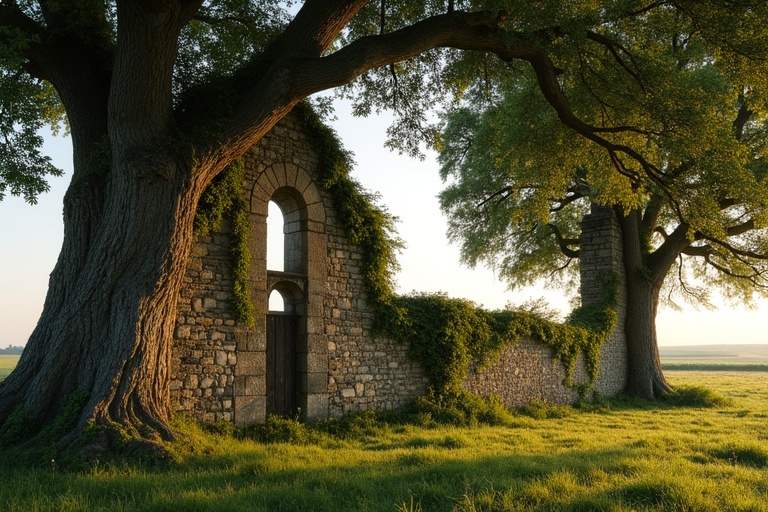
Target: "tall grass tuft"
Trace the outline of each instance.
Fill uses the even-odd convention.
[[[681,385],[675,387],[674,392],[666,395],[663,400],[675,406],[700,407],[722,407],[732,405],[733,401],[721,394],[716,392],[705,386],[701,385]]]

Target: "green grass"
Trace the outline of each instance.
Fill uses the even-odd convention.
[[[538,405],[534,414],[514,414],[504,426],[454,427],[425,427],[420,424],[383,424],[370,415],[314,429],[280,421],[250,432],[262,442],[204,433],[192,425],[184,427],[196,452],[168,468],[98,465],[83,472],[65,472],[54,461],[38,470],[14,466],[0,453],[0,511],[219,511],[421,511],[588,510],[625,511],[633,510],[768,511],[768,372],[668,372],[669,379],[683,389],[678,397],[657,404],[625,399],[566,413]],[[291,442],[265,442],[285,438]]]
[[[20,355],[0,355],[0,381],[4,380],[11,372],[15,367],[18,362]]]

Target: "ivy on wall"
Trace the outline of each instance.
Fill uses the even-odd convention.
[[[350,153],[343,148],[335,133],[307,103],[301,103],[293,109],[303,120],[319,157],[318,184],[330,194],[338,218],[342,221],[349,240],[363,249],[363,275],[369,302],[375,313],[374,330],[408,344],[410,355],[423,367],[435,397],[463,396],[461,385],[472,365],[479,369],[495,360],[503,348],[518,342],[522,338],[536,339],[551,348],[553,356],[562,363],[566,371],[564,384],[573,387],[573,372],[580,353],[584,358],[588,381],[581,391],[591,388],[598,374],[601,347],[617,322],[616,305],[619,289],[617,276],[606,281],[605,302],[576,309],[564,324],[552,322],[528,312],[504,310],[489,311],[476,307],[471,301],[450,298],[442,294],[418,294],[398,297],[393,292],[393,275],[398,269],[396,254],[404,245],[395,235],[395,218],[377,203],[377,195],[366,191],[350,175],[352,164]],[[218,229],[224,217],[230,221],[236,319],[251,326],[254,321],[254,309],[246,286],[250,258],[247,246],[247,205],[241,194],[245,166],[238,160],[209,186],[200,201],[195,222],[195,234],[199,236]]]
[[[344,224],[345,230],[351,242],[363,249],[363,273],[369,302],[376,313],[393,308],[393,275],[399,270],[396,255],[404,246],[402,240],[395,235],[395,224],[397,219],[387,212],[385,208],[377,204],[378,195],[367,191],[349,175],[353,166],[350,152],[343,148],[334,130],[326,125],[308,103],[304,102],[297,105],[293,110],[303,119],[319,159],[318,180],[321,187],[329,193],[338,217]]]
[[[220,229],[223,220],[227,219],[230,224],[230,249],[233,278],[233,302],[235,319],[252,327],[255,320],[254,313],[255,309],[248,290],[247,280],[250,267],[250,254],[247,242],[248,228],[248,204],[242,196],[242,186],[244,179],[244,163],[240,160],[236,160],[208,186],[200,199],[194,222],[194,235],[199,237]]]
[[[410,355],[420,363],[436,396],[457,396],[472,364],[481,369],[496,359],[503,348],[516,343],[523,338],[538,340],[550,348],[554,357],[562,363],[566,371],[565,385],[574,387],[573,374],[579,355],[583,354],[588,377],[584,390],[589,389],[597,378],[601,347],[617,323],[616,302],[618,294],[618,278],[611,278],[607,284],[604,303],[579,308],[573,312],[565,323],[552,322],[528,312],[507,310],[489,311],[477,307],[470,301],[448,297],[443,294],[418,294],[395,298],[394,303],[399,309],[394,313],[380,319],[384,331],[398,340],[409,344]]]

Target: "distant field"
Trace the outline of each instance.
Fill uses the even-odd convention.
[[[709,370],[724,371],[768,371],[768,345],[747,344],[739,345],[710,345],[688,346],[663,346],[659,348],[663,369],[668,370],[688,370],[705,371]],[[16,355],[0,355],[0,381],[6,378],[15,367],[20,356]]]
[[[15,367],[19,359],[20,355],[0,355],[0,381],[4,380],[11,372]]]
[[[663,367],[670,370],[720,370],[743,371],[768,371],[768,345],[743,344],[741,345],[708,345],[692,346],[660,347],[660,355]]]

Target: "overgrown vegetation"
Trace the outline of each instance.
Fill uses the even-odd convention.
[[[320,186],[330,194],[338,217],[343,223],[350,241],[363,249],[363,274],[369,301],[376,312],[391,309],[393,296],[393,275],[399,268],[397,263],[396,254],[403,246],[403,242],[395,236],[395,218],[382,207],[377,205],[377,195],[366,191],[350,175],[352,164],[351,155],[342,145],[334,131],[324,123],[320,116],[304,101],[293,109],[301,116],[305,123],[319,158],[318,179]]]
[[[208,186],[199,202],[195,218],[194,231],[195,236],[204,236],[221,228],[222,223],[226,218],[230,225],[230,248],[233,279],[233,305],[235,319],[251,327],[254,323],[254,306],[248,291],[247,282],[250,265],[250,255],[247,243],[248,225],[248,206],[242,195],[242,186],[244,178],[244,163],[239,160],[234,162]]]
[[[622,398],[599,408],[570,409],[537,404],[510,413],[508,422],[492,427],[478,424],[470,428],[440,425],[423,415],[410,414],[398,419],[371,411],[314,424],[303,424],[292,420],[271,418],[261,427],[238,430],[230,424],[207,425],[204,430],[188,421],[178,423],[177,462],[164,467],[132,463],[99,463],[86,470],[70,471],[57,461],[36,469],[21,466],[4,452],[0,457],[3,484],[0,488],[0,509],[10,511],[193,511],[353,510],[387,512],[395,510],[486,511],[632,510],[767,511],[768,454],[764,424],[768,414],[768,389],[753,384],[768,379],[768,374],[669,372],[678,389],[707,380],[712,393],[731,399],[733,404],[700,407]]]
[[[62,438],[74,429],[88,398],[87,392],[75,392],[69,397],[65,406],[60,414],[51,422],[42,427],[31,419],[20,404],[0,427],[0,452],[21,446],[21,450],[16,451],[12,456],[15,461],[38,466],[42,461],[56,464],[57,456],[62,453],[61,444]],[[73,463],[72,453],[67,452],[67,464]]]
[[[408,343],[411,356],[420,362],[431,385],[432,393],[427,399],[436,407],[446,406],[452,400],[466,401],[470,399],[460,387],[472,365],[480,371],[496,357],[504,347],[517,343],[522,338],[530,338],[540,341],[552,349],[553,357],[561,362],[566,370],[565,385],[574,386],[573,373],[579,354],[583,355],[589,380],[580,389],[583,393],[590,388],[598,375],[600,351],[603,344],[616,325],[617,317],[615,309],[618,290],[618,278],[614,276],[607,281],[605,299],[603,303],[577,308],[563,325],[524,311],[489,311],[476,307],[471,301],[450,298],[442,294],[417,294],[394,298],[394,309],[379,312],[379,329],[399,340]]]

